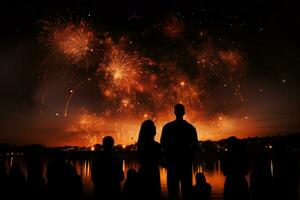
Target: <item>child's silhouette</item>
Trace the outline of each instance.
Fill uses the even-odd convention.
[[[196,176],[196,183],[194,187],[193,185],[193,199],[204,200],[209,200],[211,195],[211,190],[212,188],[210,184],[206,182],[206,179],[204,174],[202,173],[197,173]]]

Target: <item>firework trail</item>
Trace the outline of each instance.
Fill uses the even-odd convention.
[[[69,91],[69,95],[67,97],[66,103],[64,111],[64,117],[67,117],[68,115],[68,109],[73,96],[76,91],[85,83],[89,81],[91,81],[91,79],[89,78],[87,79],[82,81],[77,84],[74,88],[74,89]]]

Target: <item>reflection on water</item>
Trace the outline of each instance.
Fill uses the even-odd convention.
[[[203,162],[195,163],[193,166],[193,184],[195,184],[195,174],[199,172],[203,172],[205,174],[207,182],[209,182],[212,186],[212,198],[218,198],[222,197],[223,190],[225,177],[224,176],[221,169],[221,163],[219,159],[215,161]],[[71,164],[75,166],[77,172],[82,178],[84,190],[86,196],[90,196],[93,192],[93,184],[91,178],[91,160],[66,160],[66,162]],[[167,170],[161,167],[160,169],[161,183],[163,196],[167,196]],[[139,165],[137,161],[129,160],[123,160],[123,168],[125,176],[128,169],[132,168],[138,171]],[[10,168],[13,162],[18,162],[22,165],[22,170],[26,176],[27,169],[26,168],[26,164],[20,160],[15,159],[11,157],[11,158],[7,160],[6,164],[8,169]],[[45,159],[42,163],[43,173],[46,180],[47,161]],[[272,171],[272,164],[271,169]]]
[[[207,181],[212,185],[212,192],[214,197],[221,197],[222,195],[224,183],[225,178],[223,174],[222,175],[220,160],[208,163],[202,162],[204,163],[198,163],[193,165],[193,184],[195,184],[195,174],[199,172],[203,172],[206,176]],[[77,173],[81,176],[83,181],[85,194],[90,195],[93,191],[93,184],[91,180],[91,160],[77,161],[68,161],[76,167]],[[167,195],[167,170],[161,167],[160,169],[161,183],[163,196]],[[123,169],[126,175],[127,170],[131,168],[132,169],[138,170],[139,166],[138,162],[134,161],[123,160]]]

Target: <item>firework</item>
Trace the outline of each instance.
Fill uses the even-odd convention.
[[[67,130],[67,132],[74,133],[80,133],[80,136],[84,144],[88,146],[91,146],[99,142],[104,131],[104,124],[105,120],[97,115],[96,113],[92,113],[87,110],[83,108],[81,108],[74,118],[74,122],[70,124],[70,125]]]
[[[140,66],[142,64],[138,56],[133,54],[134,55],[129,55],[127,54],[122,50],[115,48],[113,48],[109,59],[110,59],[107,64],[107,67],[104,67],[106,80],[107,79],[111,81],[111,86],[118,90],[123,91],[130,93],[134,90],[140,90],[140,88],[139,79],[143,72],[141,71]]]
[[[98,138],[96,134],[86,133],[88,134],[83,135],[82,138],[85,145],[91,147],[92,152],[94,149],[93,150],[93,145],[97,144],[98,142],[99,144],[100,139]]]
[[[44,21],[43,26],[43,32],[41,38],[41,42],[52,51],[55,56],[61,56],[73,64],[78,63],[84,62],[88,62],[91,56],[99,49],[100,43],[95,33],[90,26],[86,21],[82,20],[77,23],[73,21],[68,21],[64,19],[58,19],[60,20],[48,21]]]
[[[193,48],[191,52],[196,61],[196,63],[198,67],[200,73],[204,73],[203,72],[209,76],[215,75],[219,75],[221,70],[220,60],[219,58],[218,51],[214,46],[210,40],[208,40],[201,45],[200,48]]]
[[[163,83],[159,82],[160,85],[168,85],[168,87],[160,87],[160,92],[158,96],[159,97],[161,97],[160,101],[156,101],[163,103],[165,108],[171,104],[182,103],[186,105],[187,106],[196,104],[200,103],[200,98],[201,90],[197,83],[196,82],[192,83],[187,77],[186,75],[181,72],[175,71],[169,69],[163,77]],[[168,80],[167,77],[171,77]],[[153,93],[156,94],[158,93]]]
[[[220,59],[221,59],[226,66],[229,72],[233,73],[234,72],[238,72],[242,71],[245,66],[245,62],[241,53],[237,51],[228,50],[226,51],[220,51],[219,54]]]
[[[74,94],[82,85],[88,81],[92,80],[89,78],[87,79],[82,81],[77,84],[74,89],[70,89],[68,95],[67,93],[67,98],[64,111],[64,116],[67,117],[68,115],[68,109],[71,101]]]
[[[184,25],[183,21],[178,18],[175,16],[171,16],[167,18],[164,23],[163,30],[164,34],[171,38],[181,38],[183,36],[184,30]]]
[[[121,47],[113,45],[110,51],[107,52],[105,60],[103,63],[101,63],[97,71],[98,76],[99,80],[99,86],[102,91],[103,95],[108,98],[118,100],[119,104],[118,111],[123,111],[134,107],[134,105],[136,102],[136,94],[144,91],[144,85],[142,82],[142,76],[144,72],[142,68],[144,61],[136,52],[132,53],[128,53],[124,51]]]
[[[117,43],[108,33],[102,43],[100,38],[87,22],[82,20],[77,22],[71,20],[46,24],[44,30],[45,36],[42,41],[51,49],[55,56],[61,56],[71,63],[79,66],[71,76],[70,80],[66,82],[66,100],[64,116],[68,116],[69,111],[72,100],[86,80],[82,81],[83,75],[76,76],[84,71],[88,71],[88,76],[98,84],[88,84],[95,89],[98,96],[97,113],[92,113],[86,110],[81,110],[79,114],[72,112],[76,117],[70,115],[68,119],[75,119],[73,127],[75,132],[81,133],[84,144],[91,146],[98,142],[105,135],[114,135],[117,143],[126,144],[134,143],[137,137],[140,123],[146,119],[154,120],[158,128],[158,133],[165,122],[174,119],[173,106],[177,103],[183,103],[187,111],[186,119],[190,121],[201,130],[209,134],[222,129],[230,130],[232,123],[230,117],[224,108],[228,98],[239,98],[241,102],[245,101],[241,88],[239,79],[243,68],[245,64],[243,55],[240,51],[218,46],[216,41],[208,36],[207,32],[200,30],[200,36],[191,34],[188,39],[184,37],[186,26],[180,18],[175,16],[169,16],[160,27],[165,36],[172,39],[180,39],[180,49],[177,42],[171,42],[165,47],[166,51],[159,55],[156,49],[152,49],[147,46],[137,46],[144,43],[143,39],[147,40],[147,34],[139,35],[137,42],[129,34],[123,33]],[[94,55],[97,59],[97,65],[82,71],[81,64],[90,60]],[[201,125],[202,121],[208,122],[210,127]],[[105,51],[99,53],[99,48],[105,47]],[[219,105],[214,105],[217,100]],[[73,80],[78,81],[75,85]]]

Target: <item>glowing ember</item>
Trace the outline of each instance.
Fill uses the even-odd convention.
[[[172,38],[179,38],[183,36],[184,28],[184,23],[179,19],[175,16],[169,16],[171,17],[167,18],[164,24],[163,30],[166,35]]]

